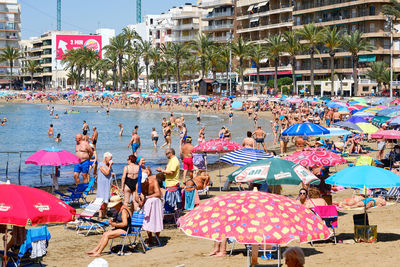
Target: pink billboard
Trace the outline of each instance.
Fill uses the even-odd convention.
[[[76,49],[85,47],[89,49],[93,50],[99,53],[99,57],[101,58],[102,52],[102,37],[98,35],[56,35],[56,42],[57,60],[61,60],[66,52],[71,49]]]

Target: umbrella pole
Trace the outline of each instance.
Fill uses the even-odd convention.
[[[222,189],[221,184],[222,183],[221,174],[221,164],[220,159],[218,164],[219,166],[219,176],[218,174],[219,178],[220,190],[221,193]],[[221,159],[221,155],[219,153],[219,155]]]
[[[5,227],[4,240],[4,253],[2,261],[2,267],[6,267],[7,261],[7,226]]]

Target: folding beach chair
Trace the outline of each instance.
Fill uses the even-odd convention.
[[[141,234],[145,214],[136,212],[132,214],[131,226],[130,230],[127,234],[123,234],[119,237],[121,237],[120,246],[121,244],[121,250],[116,254],[120,255],[124,255],[124,247],[127,246],[137,245],[136,239],[142,245],[143,252],[141,253],[145,253],[149,248],[147,247]],[[111,240],[110,248],[109,253],[112,253],[111,249],[112,249],[113,240]],[[131,237],[135,237],[134,238],[133,242],[131,241]],[[160,240],[159,242],[157,235],[156,238],[160,245]],[[126,243],[128,238],[129,242],[130,243]]]
[[[314,213],[320,217],[325,223],[327,227],[330,227],[333,231],[333,235],[335,244],[337,243],[335,231],[335,227],[336,229],[338,225],[338,214],[336,206],[332,205],[328,205],[326,206],[317,206],[313,208]]]
[[[41,262],[42,258],[46,255],[47,251],[47,247],[51,236],[48,230],[47,226],[43,226],[39,228],[32,228],[26,230],[26,239],[24,243],[20,247],[18,254],[16,254],[11,252],[7,252],[8,261],[7,266],[10,267],[16,267],[29,264],[29,265],[39,263],[42,267]],[[35,249],[35,246],[39,246],[41,249]],[[1,254],[4,254],[4,251],[1,251]]]
[[[398,185],[397,187],[393,187],[391,188],[385,193],[380,196],[384,197],[386,199],[395,199],[395,201],[399,201],[400,197],[400,188]]]
[[[275,254],[276,252],[276,258],[278,261],[278,265],[276,266],[281,266],[281,255],[280,246],[278,245],[273,245],[272,248],[264,248],[264,245],[259,245],[259,254],[260,252],[264,254],[263,257],[265,259],[269,259],[272,257],[273,253]],[[247,265],[245,266],[251,266],[251,261],[252,245],[246,245],[247,259]]]
[[[78,184],[76,187],[72,188],[68,188],[67,191],[71,193],[69,194],[65,194],[58,191],[53,192],[59,195],[60,195],[60,199],[67,204],[72,205],[70,204],[78,203],[76,204],[80,205],[80,200],[83,199],[83,195],[88,186],[88,183],[80,183],[82,184]]]
[[[86,198],[89,194],[93,194],[94,188],[94,186],[96,179],[95,177],[91,177],[87,187],[83,194],[83,198],[86,203],[88,203],[87,199]]]

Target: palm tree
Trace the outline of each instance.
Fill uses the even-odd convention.
[[[113,87],[115,90],[117,82],[116,81],[116,76],[118,64],[118,57],[117,52],[113,49],[109,49],[107,50],[106,51],[106,57],[105,59],[108,65],[112,71],[112,75]]]
[[[123,64],[123,60],[124,56],[127,52],[129,47],[126,38],[121,34],[118,35],[110,39],[110,44],[104,48],[107,50],[105,51],[109,50],[114,52],[116,56],[118,61],[119,75],[119,81],[120,85],[119,90],[122,90],[123,86],[122,74]]]
[[[228,89],[229,79],[229,67],[231,60],[231,50],[230,46],[225,46],[227,45],[223,46],[222,46],[220,50],[219,56],[222,64],[224,65],[226,74],[226,86]]]
[[[99,56],[98,52],[95,51],[90,49],[84,48],[83,52],[82,50],[83,55],[81,56],[85,57],[83,59],[85,63],[85,78],[84,76],[85,82],[85,88],[86,86],[86,68],[89,68],[89,83],[91,86],[92,82],[92,73],[94,66],[95,62],[96,64],[96,59],[100,57]]]
[[[311,91],[311,95],[314,95],[315,91],[314,86],[314,55],[319,52],[317,48],[318,45],[322,43],[323,39],[324,36],[323,31],[321,28],[317,27],[313,24],[308,24],[303,26],[303,28],[299,29],[297,33],[303,39],[307,41],[306,45],[309,51],[310,57],[310,73]]]
[[[215,46],[210,46],[206,53],[207,57],[208,58],[206,58],[210,65],[214,81],[216,78],[217,68],[220,62],[220,56],[219,58],[220,51],[219,47]]]
[[[378,61],[376,62],[372,62],[370,65],[370,69],[367,71],[366,76],[371,80],[375,80],[377,83],[377,94],[378,92],[379,94],[382,83],[384,83],[385,79],[385,72],[387,71],[388,67],[386,63],[382,61]],[[390,70],[389,72],[389,84],[390,82]]]
[[[173,43],[171,46],[170,54],[173,59],[174,59],[176,66],[175,65],[176,69],[177,87],[177,92],[180,93],[180,64],[184,58],[185,59],[189,54],[188,49],[186,45],[182,43]]]
[[[165,65],[167,82],[167,90],[170,91],[169,85],[170,77],[169,73],[170,73],[172,61],[171,60],[171,49],[172,43],[168,42],[168,43],[162,45],[161,48],[162,56],[161,58]]]
[[[80,74],[76,71],[71,71],[67,74],[67,78],[70,79],[72,85],[76,84],[75,85],[75,89],[78,89],[79,85],[79,81],[81,80],[81,74]]]
[[[354,90],[356,93],[358,89],[358,77],[357,68],[359,60],[359,58],[358,54],[362,51],[371,51],[375,48],[374,47],[367,39],[363,38],[362,39],[362,34],[360,31],[356,30],[350,34],[345,35],[342,40],[342,48],[348,52],[350,52],[352,57],[353,70]]]
[[[1,52],[0,57],[0,61],[3,62],[7,61],[9,65],[10,69],[10,75],[9,88],[11,91],[12,87],[12,80],[14,61],[21,57],[21,55],[19,49],[10,46],[6,46],[4,50]]]
[[[260,84],[260,69],[261,61],[265,59],[267,56],[267,50],[265,45],[259,43],[255,43],[251,48],[250,59],[254,62],[256,66],[257,78],[257,84],[259,87],[259,93],[262,94],[262,87]]]
[[[296,73],[295,75],[296,69],[296,56],[300,54],[304,51],[304,45],[301,44],[295,31],[287,31],[283,33],[284,45],[284,51],[289,54],[292,70],[293,90],[293,94],[297,93],[296,92]]]
[[[39,68],[37,61],[32,60],[28,60],[30,61],[27,61],[25,66],[23,70],[29,73],[30,73],[31,89],[32,91],[33,89],[33,77],[34,73],[38,72]]]
[[[190,44],[190,48],[192,48],[196,52],[198,57],[199,57],[201,64],[201,68],[202,72],[201,73],[201,78],[204,78],[206,69],[207,62],[209,58],[207,54],[211,46],[213,46],[213,42],[211,40],[209,35],[202,34],[198,34],[198,35],[195,41],[194,41]]]
[[[139,45],[143,61],[144,61],[146,72],[146,90],[148,93],[149,89],[149,69],[151,54],[152,49],[152,45],[150,41],[144,41],[142,39]]]
[[[190,55],[185,61],[185,66],[186,64],[189,80],[189,91],[192,90],[193,92],[193,77],[195,77],[195,75],[201,68],[201,66],[198,61],[197,56],[193,55]]]
[[[331,78],[331,96],[335,95],[334,94],[334,70],[335,72],[334,63],[334,59],[337,48],[338,50],[341,46],[342,39],[341,37],[342,33],[340,29],[339,31],[336,26],[332,27],[332,28],[328,26],[324,30],[324,43],[326,48],[328,48],[330,57]]]
[[[161,59],[161,55],[159,47],[154,47],[150,49],[150,54],[149,54],[154,67],[153,69],[154,73],[154,84],[155,88],[158,88],[158,77],[160,76],[158,72],[158,69],[159,63]]]
[[[243,76],[244,60],[246,60],[249,56],[249,54],[251,50],[251,44],[243,39],[241,36],[240,38],[236,40],[238,41],[232,42],[232,51],[235,56],[239,59],[239,73],[241,81],[241,90],[244,90],[244,81]]]
[[[275,67],[274,74],[274,88],[276,92],[278,87],[277,80],[277,75],[279,63],[279,58],[282,53],[283,52],[285,47],[282,38],[283,37],[279,34],[275,35],[270,35],[266,41],[267,52],[268,56],[274,63],[274,69]],[[282,87],[281,89],[281,94],[282,92]]]
[[[391,0],[391,4],[387,5],[383,5],[382,8],[382,13],[387,16],[393,16],[395,22],[400,16],[400,3],[396,0]]]
[[[132,51],[136,46],[135,47],[135,42],[136,40],[140,41],[141,39],[141,38],[135,30],[128,27],[126,27],[122,29],[122,34],[125,38],[128,44],[128,54],[127,52],[128,58],[129,61],[132,55]],[[130,88],[131,74],[133,73],[129,72],[128,72],[127,76],[128,84],[128,91]]]

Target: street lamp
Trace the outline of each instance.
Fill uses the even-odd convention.
[[[229,96],[233,95],[232,94],[232,83],[231,79],[232,65],[232,32],[230,29],[228,37],[229,43],[230,54],[229,59],[229,71],[228,75],[229,91]]]
[[[390,98],[394,97],[393,96],[393,89],[392,91],[393,83],[393,16],[391,15],[386,15],[386,20],[387,24],[385,25],[390,31],[390,87],[389,85],[390,93]]]

